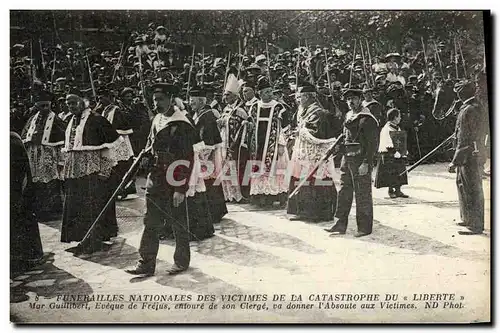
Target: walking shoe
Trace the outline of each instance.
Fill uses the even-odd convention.
[[[154,274],[155,268],[151,266],[147,266],[143,264],[139,263],[136,267],[130,269],[126,269],[125,272],[134,275],[153,276]]]
[[[175,275],[180,273],[186,270],[188,268],[185,268],[181,267],[176,264],[172,264],[174,265],[166,271],[170,274],[168,275]]]
[[[361,237],[366,236],[371,234],[371,232],[361,232],[359,231],[353,236],[358,238]]]
[[[390,192],[389,195],[390,198],[397,198],[397,197],[396,193],[392,192]]]
[[[466,222],[460,222],[455,224],[458,226],[465,227],[467,226]]]
[[[397,197],[404,198],[409,198],[409,196],[400,191],[399,192],[395,192],[395,196]]]
[[[327,232],[328,232],[332,234],[339,235],[343,235],[347,232],[345,230],[341,228],[336,224],[335,225],[328,229],[323,229]]]
[[[467,231],[458,231],[458,234],[461,235],[476,235],[483,234],[483,231],[465,230]]]

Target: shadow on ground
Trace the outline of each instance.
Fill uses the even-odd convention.
[[[407,230],[403,230],[390,227],[383,224],[379,220],[374,220],[373,230],[373,234],[360,238],[355,238],[362,241],[381,244],[390,247],[409,250],[413,251],[421,255],[434,255],[478,261],[490,261],[490,254],[486,252],[468,251],[459,248]],[[356,217],[350,217],[348,228],[346,235],[338,236],[332,236],[332,238],[339,237],[354,239],[354,235],[356,231]],[[486,235],[480,236],[464,236],[467,237],[490,237]],[[455,236],[450,234],[450,237]],[[465,237],[459,236],[456,237]]]
[[[54,253],[48,253],[45,263],[35,266],[28,271],[12,273],[10,287],[11,295],[10,303],[19,303],[29,300],[28,292],[33,292],[38,296],[42,296],[46,298],[54,298],[60,295],[71,295],[77,293],[80,295],[90,295],[93,291],[89,284],[65,271],[54,266]]]

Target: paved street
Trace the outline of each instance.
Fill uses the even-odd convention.
[[[216,227],[216,236],[203,241],[191,243],[192,254],[191,267],[183,274],[171,277],[164,272],[172,263],[173,241],[161,241],[156,276],[136,279],[122,270],[135,264],[142,230],[144,198],[120,202],[117,209],[121,233],[106,251],[86,256],[77,257],[65,250],[77,244],[59,243],[60,220],[39,224],[47,261],[42,265],[11,279],[11,318],[19,322],[331,322],[460,322],[489,321],[490,314],[490,179],[484,179],[486,206],[486,230],[483,236],[458,236],[459,209],[454,175],[446,173],[446,164],[423,165],[410,174],[410,184],[402,189],[410,198],[389,199],[386,189],[374,190],[374,234],[359,239],[352,236],[356,230],[355,209],[351,210],[348,232],[345,236],[330,237],[323,229],[332,223],[310,223],[288,220],[285,210],[262,211],[250,205],[229,205],[230,212]],[[310,295],[344,293],[399,294],[398,301],[403,302],[403,297],[414,298],[413,294],[452,293],[464,304],[462,308],[445,309],[441,301],[439,308],[424,308],[424,302],[413,302],[418,308],[413,310],[381,309],[378,304],[376,309],[361,309],[359,303],[356,309],[320,309],[318,303],[308,299]],[[204,309],[178,309],[162,310],[128,310],[130,294],[191,295],[194,305],[198,295],[215,295],[219,310],[207,310],[209,302],[204,303]],[[63,295],[97,295],[122,294],[127,301],[110,303],[125,305],[123,310],[95,309],[92,301],[90,309],[49,309],[47,305]],[[238,301],[235,309],[220,309],[224,303],[219,296],[228,294],[267,295],[267,310],[247,309]],[[292,294],[302,295],[304,304],[314,303],[311,309],[287,309]],[[271,297],[275,294],[286,294],[282,309],[274,309]],[[36,310],[36,304],[46,305]]]

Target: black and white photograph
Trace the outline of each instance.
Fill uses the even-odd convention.
[[[349,324],[372,323],[452,324],[491,323],[491,173],[492,37],[492,13],[487,10],[150,10],[9,10],[10,176],[10,268],[10,321],[14,324],[103,324],[107,323],[204,324]]]

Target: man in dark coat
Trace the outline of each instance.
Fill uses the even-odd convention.
[[[153,103],[159,112],[153,120],[148,145],[152,144],[155,164],[148,176],[146,198],[147,211],[144,220],[144,229],[140,244],[139,253],[141,258],[135,268],[126,270],[129,274],[148,276],[154,275],[156,266],[156,259],[159,247],[159,237],[166,221],[172,228],[175,239],[174,265],[168,270],[169,274],[177,274],[186,270],[190,265],[189,230],[189,216],[186,195],[189,188],[189,179],[192,172],[194,156],[194,146],[197,142],[198,135],[192,122],[187,116],[186,112],[174,106],[174,98],[178,93],[178,88],[169,84],[160,83],[153,86]]]
[[[11,131],[10,136],[11,171],[10,172],[10,248],[11,272],[21,271],[38,262],[43,258],[43,252],[39,229],[33,209],[34,198],[33,185],[28,154],[19,135]]]
[[[461,221],[458,225],[466,227],[469,230],[457,232],[461,235],[470,235],[481,234],[484,229],[484,196],[482,182],[483,165],[485,161],[486,151],[484,144],[487,131],[487,115],[486,110],[482,109],[476,100],[476,85],[471,82],[463,81],[455,84],[455,90],[458,96],[463,103],[458,116],[455,129],[456,143],[456,150],[452,161],[449,166],[449,172],[457,172],[457,180],[456,180],[459,197]]]
[[[338,194],[337,209],[335,216],[335,225],[325,231],[335,234],[345,234],[347,228],[349,213],[351,209],[354,193],[356,196],[356,217],[358,230],[355,236],[360,237],[368,235],[372,232],[373,220],[373,205],[371,176],[372,172],[374,155],[376,151],[378,138],[378,122],[368,109],[363,107],[361,99],[362,90],[358,89],[348,89],[344,94],[345,97],[351,110],[346,116],[344,126],[345,142],[344,147],[345,151],[341,163],[340,189]]]

